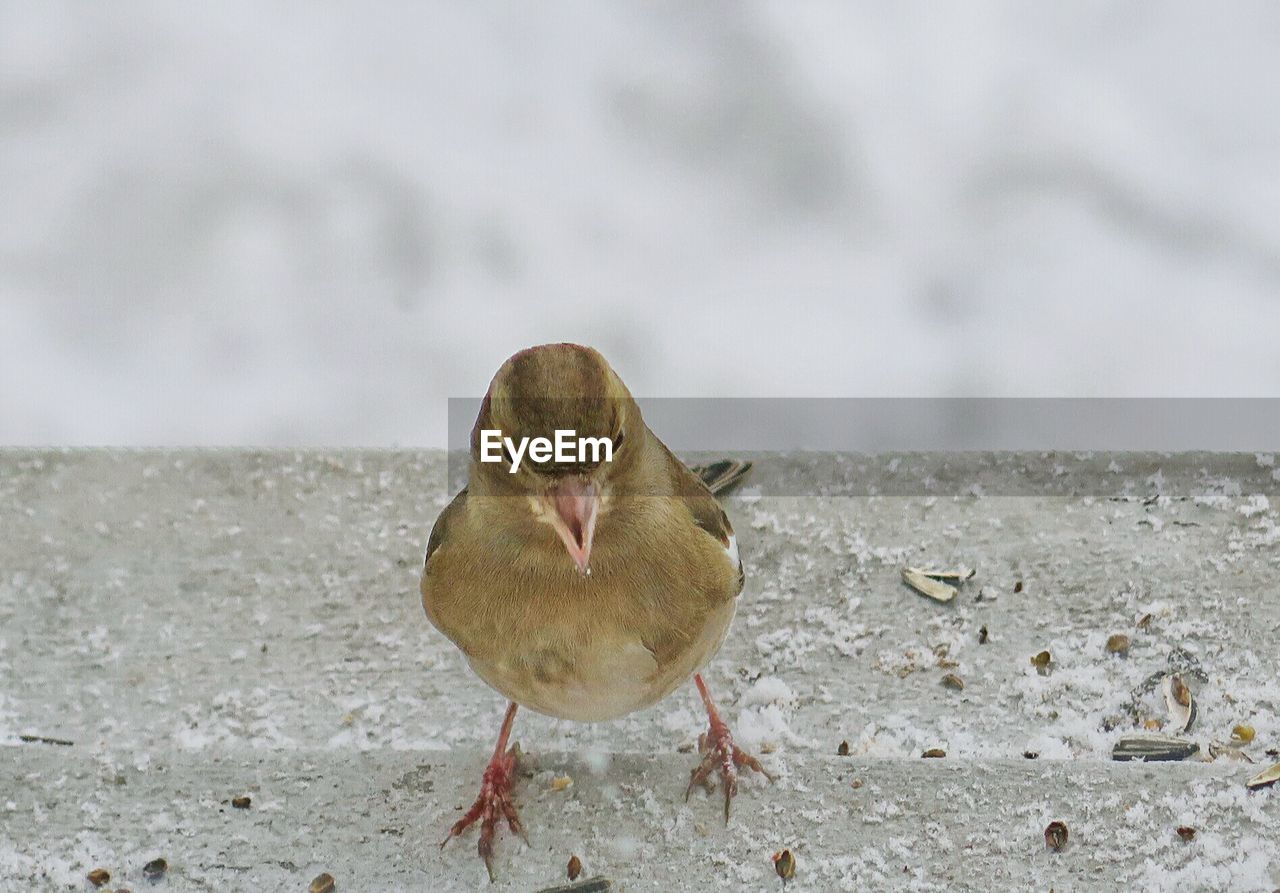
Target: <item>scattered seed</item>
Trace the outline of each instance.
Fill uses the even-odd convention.
[[[1014,593],[1020,593],[1023,591],[1024,585],[1022,580],[1017,580],[1014,585],[1013,590]]]
[[[956,587],[931,577],[919,569],[911,567],[902,569],[902,578],[905,583],[921,594],[941,603],[950,602],[955,596],[957,592]]]
[[[851,788],[856,790],[861,788],[864,783],[861,779],[856,778],[851,781]]]
[[[1029,760],[1033,760],[1038,759],[1039,753],[1035,751],[1028,750],[1023,752],[1023,757]]]
[[[946,754],[945,750],[938,748],[930,748],[922,753],[922,758],[944,758]]]
[[[567,876],[570,881],[575,881],[581,873],[582,869],[582,864],[580,859],[575,853],[569,860],[567,866]]]
[[[310,883],[308,889],[308,893],[334,893],[336,888],[335,884],[335,880],[331,874],[325,872],[316,876]]]
[[[784,849],[772,855],[772,859],[776,872],[784,883],[795,875],[796,862],[795,857],[789,849]]]
[[[1161,728],[1161,724],[1159,720],[1152,718],[1148,718],[1142,721],[1142,728],[1151,731],[1157,731]]]
[[[948,673],[942,677],[941,684],[945,687],[958,691],[963,691],[965,684],[961,677],[953,673]]]
[[[1044,832],[1044,836],[1047,847],[1055,852],[1060,852],[1065,848],[1069,836],[1067,827],[1062,821],[1053,821],[1046,828]]]
[[[1030,658],[1030,662],[1037,670],[1042,675],[1047,675],[1052,661],[1051,653],[1047,650],[1043,650]]]
[[[978,644],[986,644],[989,637],[988,629],[986,625],[980,627],[978,634]]]
[[[1118,761],[1132,761],[1137,760],[1154,761],[1178,761],[1183,760],[1199,752],[1199,744],[1161,735],[1131,735],[1120,738],[1113,747],[1112,759]]]
[[[550,784],[551,791],[559,792],[565,790],[573,784],[572,778],[566,775],[554,777]]]
[[[1247,786],[1251,789],[1259,789],[1275,783],[1280,780],[1280,763],[1277,763],[1247,781]]]
[[[1190,841],[1194,839],[1197,832],[1195,828],[1187,826],[1181,826],[1176,829],[1177,834],[1183,841]]]
[[[167,861],[163,858],[157,858],[143,865],[143,874],[149,880],[155,881],[163,877],[167,870],[168,866]]]
[[[1252,742],[1255,736],[1255,730],[1251,726],[1244,724],[1238,724],[1233,727],[1231,734],[1232,743],[1245,744]]]
[[[1208,746],[1208,752],[1211,760],[1216,760],[1222,758],[1239,762],[1244,762],[1252,764],[1254,760],[1240,748],[1240,743],[1232,739],[1232,742],[1225,743],[1215,740],[1210,742]]]
[[[110,879],[110,872],[102,868],[95,868],[86,875],[87,880],[95,887],[100,887],[106,884]]]
[[[1110,635],[1106,643],[1106,651],[1111,654],[1126,656],[1129,652],[1131,641],[1129,636],[1121,633]]]
[[[239,796],[232,799],[231,802],[232,807],[238,809],[249,809],[251,805],[251,798],[248,796]]]
[[[610,879],[600,876],[569,884],[540,889],[536,893],[610,893],[614,888],[613,883]]]
[[[935,579],[951,583],[961,583],[973,578],[976,574],[976,570],[963,567],[953,571],[946,571],[919,569],[915,569],[925,576]]]
[[[1137,621],[1136,625],[1138,629],[1147,630],[1150,626],[1154,616],[1150,613],[1146,613]]]
[[[1274,747],[1266,750],[1265,752],[1267,756],[1276,757],[1280,757],[1280,748],[1274,748]]]
[[[1175,732],[1187,732],[1195,720],[1197,711],[1195,702],[1190,690],[1183,681],[1181,675],[1175,673],[1165,677],[1162,683],[1162,688],[1167,708],[1170,713],[1172,721],[1172,727]]]
[[[837,754],[840,756],[848,756],[850,753],[850,748],[847,740],[842,740],[837,749]]]
[[[45,744],[59,746],[74,746],[74,742],[70,740],[46,736],[26,734],[20,734],[18,737],[21,742],[29,743]]]

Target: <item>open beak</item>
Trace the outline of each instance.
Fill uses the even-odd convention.
[[[598,511],[598,492],[595,485],[574,477],[566,477],[546,498],[550,504],[552,524],[578,569],[584,575],[590,573],[589,564]]]

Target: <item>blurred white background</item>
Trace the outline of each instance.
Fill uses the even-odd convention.
[[[534,342],[575,339],[601,348],[637,394],[653,396],[1256,396],[1280,394],[1280,4],[1185,5],[1166,3],[538,3],[73,3],[0,1],[0,443],[443,445],[449,396],[479,395],[504,357]]]

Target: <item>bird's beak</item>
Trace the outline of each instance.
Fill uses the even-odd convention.
[[[580,572],[584,574],[589,574],[589,563],[597,517],[598,503],[598,492],[596,486],[576,477],[566,477],[547,495],[552,508],[551,517],[553,526]]]

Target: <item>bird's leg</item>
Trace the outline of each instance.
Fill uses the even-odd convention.
[[[520,835],[528,844],[528,838],[520,821],[512,795],[518,755],[518,745],[507,746],[518,705],[512,701],[505,715],[493,755],[483,774],[479,795],[469,809],[451,828],[448,835],[441,844],[441,849],[454,837],[459,835],[469,826],[480,819],[481,824],[478,845],[478,853],[484,861],[492,882],[494,878],[492,865],[493,843],[497,821],[501,818],[505,818],[511,830]]]
[[[758,759],[736,746],[727,725],[720,717],[705,683],[699,673],[693,677],[709,717],[709,730],[699,738],[699,750],[704,755],[699,765],[692,770],[690,783],[686,791],[686,802],[695,786],[703,783],[718,768],[724,793],[724,812],[726,824],[729,817],[731,799],[737,793],[737,769],[744,766],[762,774],[772,782],[775,778],[764,769]]]

